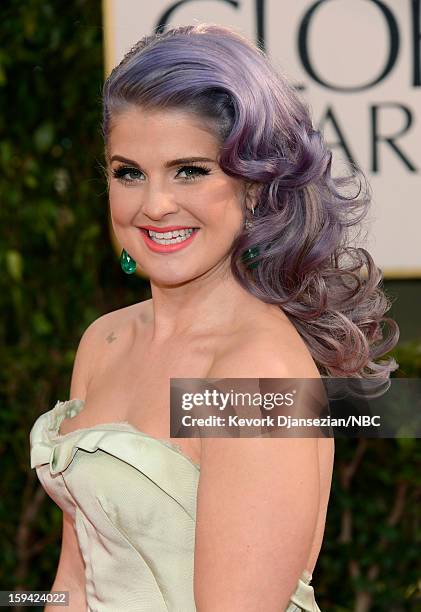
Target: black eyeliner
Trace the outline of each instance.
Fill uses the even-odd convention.
[[[125,179],[122,177],[129,172],[142,172],[137,168],[123,165],[117,168],[112,169],[112,173],[113,177],[127,183],[131,183],[135,181]],[[184,170],[193,169],[198,171],[199,175],[203,176],[207,175],[211,172],[211,168],[197,164],[193,163],[192,164],[180,166],[177,172]],[[196,178],[194,177],[183,179],[186,181],[192,181]]]

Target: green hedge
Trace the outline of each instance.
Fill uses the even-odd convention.
[[[106,184],[101,171],[102,155],[100,92],[103,79],[103,27],[100,2],[81,1],[63,2],[10,0],[1,4],[0,13],[3,44],[0,53],[0,159],[1,169],[0,192],[0,300],[1,318],[0,419],[0,457],[2,470],[0,504],[1,555],[0,570],[0,589],[50,589],[54,577],[60,549],[61,512],[44,492],[29,464],[29,431],[37,416],[68,396],[71,371],[78,342],[85,328],[101,314],[150,297],[148,283],[136,275],[128,276],[122,272],[109,238]],[[416,542],[418,523],[416,500],[419,483],[415,469],[419,448],[412,440],[337,440],[334,479],[323,547],[313,577],[320,609],[338,611],[353,610],[399,611],[416,609]],[[406,367],[407,376],[421,376],[421,342],[396,348],[397,360]]]

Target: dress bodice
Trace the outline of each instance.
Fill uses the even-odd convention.
[[[62,420],[76,416],[84,406],[83,400],[73,399],[68,401],[58,401],[54,407],[37,418],[30,432],[30,463],[45,490],[61,509],[72,517],[85,567],[85,588],[89,612],[196,612],[193,589],[194,551],[197,490],[201,467],[184,454],[179,446],[166,440],[160,440],[140,431],[128,422],[105,423],[63,434],[59,433]],[[314,597],[310,573],[303,571],[286,612],[308,611],[320,612]]]

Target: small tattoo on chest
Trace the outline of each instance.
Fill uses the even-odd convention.
[[[110,343],[118,338],[115,337],[117,336],[115,336],[113,331],[107,336],[106,340],[107,338],[108,343]]]

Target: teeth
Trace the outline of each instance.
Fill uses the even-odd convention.
[[[180,236],[190,235],[193,231],[192,227],[188,229],[186,227],[186,229],[170,231],[168,232],[158,232],[150,230],[148,230],[149,235],[151,236],[155,236],[162,239],[162,238],[167,239],[174,238]]]
[[[188,229],[177,230],[166,232],[159,232],[148,230],[148,234],[153,240],[155,242],[159,244],[176,244],[183,241],[192,235],[193,231],[193,227]]]

